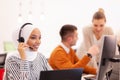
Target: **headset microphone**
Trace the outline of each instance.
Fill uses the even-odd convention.
[[[27,25],[32,25],[32,23],[26,23],[22,25],[19,32],[18,40],[19,44],[20,42],[24,42],[25,41],[23,37],[21,35],[22,29]]]
[[[34,48],[30,47],[28,48],[32,49]]]

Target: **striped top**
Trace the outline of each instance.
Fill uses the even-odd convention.
[[[46,59],[42,54],[38,53],[36,58],[32,61],[22,60],[18,57],[14,56],[11,56],[6,59],[5,66],[4,80],[39,80],[40,75],[40,71],[44,71],[53,69],[49,66],[49,65]]]

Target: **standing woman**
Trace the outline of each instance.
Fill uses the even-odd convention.
[[[101,8],[100,7],[98,11],[94,13],[92,20],[92,24],[83,28],[83,41],[79,48],[77,49],[76,53],[79,58],[84,57],[82,56],[86,54],[84,53],[88,53],[85,51],[89,51],[87,50],[92,46],[97,44],[99,47],[100,50],[102,46],[101,43],[102,45],[102,36],[105,35],[113,35],[113,32],[111,28],[105,25],[106,23],[106,18],[104,12],[105,11]],[[89,63],[88,65],[93,67],[97,67],[97,64],[99,60],[99,55],[98,55],[92,59]]]
[[[5,69],[4,80],[39,80],[40,72],[41,71],[50,70],[52,69],[49,65],[45,57],[39,52],[38,51],[39,46],[41,42],[41,33],[39,29],[35,27],[30,23],[26,23],[19,29],[15,30],[15,32],[13,34],[13,38],[15,45],[16,43],[17,48],[17,52],[13,53],[12,52],[9,56],[8,54],[5,64]]]

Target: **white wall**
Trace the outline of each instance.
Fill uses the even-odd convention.
[[[81,28],[91,23],[91,21],[93,13],[97,11],[99,7],[103,8],[105,11],[105,12],[107,19],[107,24],[111,26],[114,29],[115,33],[118,29],[120,30],[119,26],[120,26],[119,22],[120,20],[120,11],[119,9],[120,5],[120,1],[118,0],[112,1],[114,0],[32,0],[32,9],[31,7],[32,13],[32,20],[29,20],[28,17],[28,12],[30,9],[30,5],[29,4],[30,0],[0,0],[0,40],[0,52],[3,52],[3,41],[10,41],[12,40],[11,37],[12,32],[15,28],[16,27],[20,26],[22,23],[32,21],[30,22],[34,23],[37,27],[38,25],[42,33],[42,42],[39,49],[46,57],[50,57],[49,56],[51,52],[55,47],[56,45],[60,43],[59,30],[61,27],[63,25],[68,23],[73,24],[77,26],[79,30],[79,39],[75,47],[79,46],[80,42],[82,41],[82,37]],[[18,13],[20,12],[19,7],[19,1],[22,1],[22,7],[21,11],[23,16],[23,21],[20,23],[18,23]],[[44,20],[41,20],[40,14],[42,10],[44,13]]]

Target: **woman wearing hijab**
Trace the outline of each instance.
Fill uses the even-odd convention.
[[[13,34],[13,39],[15,44],[17,48],[17,52],[11,54],[7,56],[6,62],[5,63],[5,67],[4,80],[39,80],[40,72],[41,71],[50,70],[52,69],[49,65],[45,57],[39,52],[38,51],[39,46],[41,42],[41,33],[39,29],[35,27],[30,23],[26,23],[19,29],[15,30],[15,32]]]

